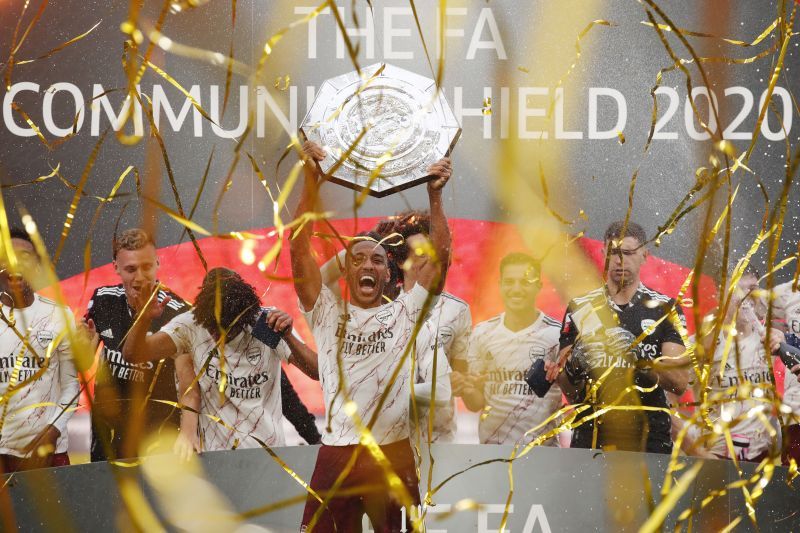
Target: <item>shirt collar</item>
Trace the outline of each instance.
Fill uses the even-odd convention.
[[[627,305],[625,309],[627,309],[638,304],[642,300],[643,294],[644,285],[640,282],[638,286],[636,291]],[[623,310],[619,305],[614,302],[608,289],[608,285],[603,286],[605,296],[609,307],[618,312],[622,312]]]

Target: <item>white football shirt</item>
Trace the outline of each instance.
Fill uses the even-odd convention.
[[[436,342],[436,334],[429,320],[422,324],[414,343],[414,348],[416,360],[416,370],[415,389],[425,383],[433,384],[435,375],[438,392],[443,380],[447,380],[448,389],[451,369],[445,349]],[[410,412],[411,436],[416,439],[418,435],[420,443],[428,443],[428,430],[430,415],[434,414],[433,442],[451,442],[455,436],[455,421],[448,418],[454,418],[452,407],[454,401],[452,397],[444,404],[438,396],[435,400],[436,405],[420,400],[416,402],[416,413],[412,407]]]
[[[793,281],[789,281],[774,288],[773,312],[776,319],[786,320],[788,329],[787,334],[793,334],[800,338],[800,292],[792,292]],[[784,380],[784,386],[783,403],[792,408],[793,412],[796,416],[800,416],[800,382],[797,377],[787,370]]]
[[[446,292],[442,292],[430,312],[425,324],[430,333],[428,337],[437,342],[435,347],[432,341],[426,346],[417,338],[417,354],[418,360],[422,360],[425,356],[423,352],[431,353],[436,348],[438,357],[446,357],[451,367],[456,359],[466,363],[470,335],[472,327],[472,320],[469,305],[464,301]],[[455,414],[456,409],[455,396],[445,405],[436,406],[434,410],[434,424],[431,442],[455,442],[457,431],[457,426]],[[428,418],[432,408],[422,410],[419,423],[423,442],[427,442]],[[437,376],[438,381],[442,376]]]
[[[744,460],[754,459],[769,449],[773,442],[769,432],[779,426],[768,399],[774,380],[766,359],[764,347],[757,332],[746,336],[738,335],[738,356],[735,342],[730,345],[725,367],[720,378],[720,371],[727,337],[726,333],[721,333],[715,349],[711,375],[708,382],[711,397],[718,398],[709,409],[709,416],[713,422],[729,423],[742,416],[741,420],[729,428],[737,459]],[[707,442],[708,449],[717,456],[730,457],[730,451],[723,436]],[[750,398],[737,400],[737,390],[745,380],[754,386],[750,394]],[[769,424],[765,424],[761,418],[749,412],[754,409],[761,409]]]
[[[317,344],[320,380],[326,407],[327,428],[322,433],[322,442],[327,445],[351,445],[360,443],[360,432],[351,414],[359,418],[364,427],[375,417],[372,434],[378,444],[387,444],[408,438],[411,370],[412,355],[410,345],[415,324],[429,293],[417,283],[412,290],[399,296],[395,301],[371,309],[363,309],[338,299],[323,285],[313,308],[305,311],[305,316]],[[389,383],[396,369],[398,377],[390,387]],[[384,401],[378,411],[382,396]],[[347,399],[353,402],[350,406]]]
[[[505,313],[477,325],[471,335],[468,359],[470,373],[480,375],[485,379],[484,394],[486,404],[479,423],[479,442],[486,444],[514,444],[518,442],[525,444],[556,426],[552,422],[523,438],[526,432],[536,427],[558,410],[561,404],[561,392],[557,384],[553,385],[543,399],[536,396],[524,379],[526,373],[536,360],[542,357],[555,362],[559,347],[560,323],[541,312],[532,325],[514,333],[504,325]],[[544,445],[556,446],[556,439],[549,439]]]
[[[8,401],[0,404],[0,453],[22,457],[22,449],[32,441],[47,425],[53,424],[61,433],[57,443],[55,453],[62,453],[68,450],[67,423],[78,404],[79,385],[67,334],[67,328],[74,329],[74,317],[71,311],[35,293],[33,305],[23,309],[11,308],[0,304],[0,312],[11,321],[16,321],[15,328],[25,339],[24,343],[12,328],[0,322],[0,396],[6,395],[10,387],[15,388],[24,385],[8,397]],[[48,347],[53,341],[57,341],[48,360],[47,355]]]
[[[288,360],[291,354],[287,344],[282,340],[274,351],[247,332],[241,332],[223,346],[219,346],[206,329],[196,323],[192,313],[186,312],[174,318],[160,330],[167,333],[175,343],[179,352],[192,354],[194,372],[201,377],[198,382],[201,399],[199,429],[204,451],[261,447],[257,439],[270,446],[283,446],[285,442],[282,426],[282,414],[280,384],[280,366],[282,360]],[[221,398],[219,387],[225,381],[224,393]]]

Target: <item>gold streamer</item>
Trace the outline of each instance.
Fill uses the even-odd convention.
[[[67,41],[45,53],[33,59],[19,61],[15,61],[15,65],[22,65],[31,63],[39,60],[48,58],[71,45],[81,40],[90,34],[102,23],[102,19],[87,31]]]
[[[12,39],[10,55],[6,63],[6,74],[5,78],[6,86],[6,90],[10,91],[12,83],[12,75],[14,66],[16,62],[15,56],[33,28],[38,23],[48,4],[49,0],[43,0],[38,10],[22,35],[18,41],[17,39],[20,27],[31,0],[26,0],[16,25]]]
[[[107,128],[101,135],[94,147],[84,168],[75,193],[71,202],[62,230],[59,242],[56,249],[53,259],[54,264],[58,263],[63,247],[70,232],[77,208],[80,201],[81,193],[85,186],[100,150],[110,129]]]
[[[684,35],[706,38],[718,39],[737,46],[746,47],[756,46],[760,43],[774,31],[778,24],[778,20],[776,19],[764,29],[762,33],[754,40],[750,42],[721,37],[706,33],[693,31],[681,28],[676,28],[676,31]],[[674,29],[671,25],[657,24],[660,30],[670,32]],[[641,24],[654,28],[653,22],[645,21],[641,21]]]

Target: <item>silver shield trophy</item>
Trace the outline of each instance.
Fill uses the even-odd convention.
[[[303,120],[300,129],[306,138],[322,146],[326,153],[325,159],[319,162],[320,169],[331,181],[359,191],[365,189],[371,196],[382,197],[428,181],[427,167],[450,152],[460,136],[461,128],[441,91],[437,92],[434,80],[388,64],[375,64],[362,69],[326,80],[321,86],[309,111]]]

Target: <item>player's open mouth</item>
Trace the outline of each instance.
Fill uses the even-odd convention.
[[[359,278],[359,287],[365,289],[374,289],[377,285],[377,281],[375,277],[366,273]]]

